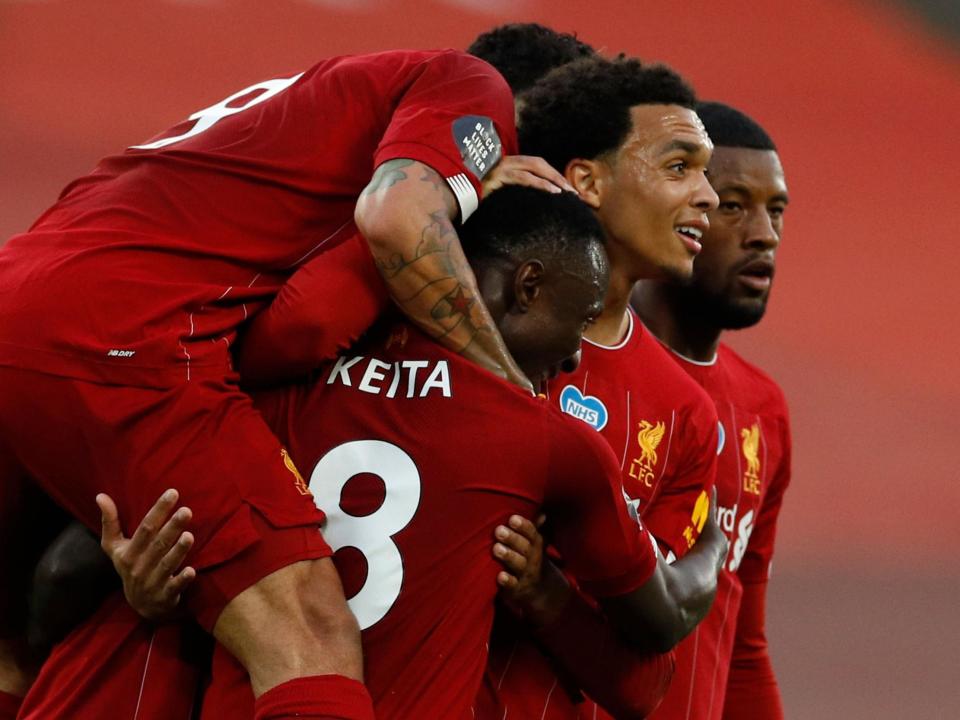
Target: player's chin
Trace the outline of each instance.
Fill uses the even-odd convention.
[[[734,330],[748,328],[756,324],[763,318],[766,308],[766,295],[762,298],[740,298],[734,302],[728,302],[724,308],[722,325],[724,329]]]
[[[666,280],[686,282],[690,280],[693,274],[694,268],[694,260],[693,256],[685,252],[674,254],[671,258],[660,263],[660,269],[663,276]]]

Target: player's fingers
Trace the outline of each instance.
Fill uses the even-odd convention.
[[[526,518],[518,515],[512,515],[508,520],[510,528],[521,535],[527,540],[528,544],[534,544],[539,534],[535,524]]]
[[[176,551],[184,536],[187,525],[192,518],[192,511],[188,508],[182,507],[177,509],[152,539],[142,556],[140,561],[148,567],[154,567],[172,551]],[[179,564],[168,569],[172,572]],[[190,543],[192,545],[192,535]]]
[[[136,529],[131,539],[130,551],[138,556],[147,549],[165,523],[179,497],[179,493],[174,489],[168,489],[163,493],[146,514]]]
[[[192,583],[196,578],[196,570],[189,566],[182,570],[179,574],[171,578],[167,584],[167,593],[171,603],[174,607],[178,603],[181,595]]]
[[[520,185],[537,189],[555,194],[563,192],[563,188],[544,178],[534,173],[524,170],[512,170],[505,174],[503,184],[516,185]]]
[[[498,526],[495,531],[495,537],[503,544],[509,548],[525,556],[529,554],[531,546],[530,540],[523,535],[505,526]]]
[[[118,511],[114,500],[104,493],[96,495],[96,502],[101,513],[101,546],[110,557],[116,544],[124,540],[119,520]]]
[[[562,190],[576,193],[576,191],[571,184],[567,181],[563,174],[558,171],[542,158],[535,156],[514,156],[516,159],[516,164],[523,170],[546,180],[552,185]]]
[[[509,573],[520,576],[526,570],[527,564],[527,558],[521,554],[500,543],[495,543],[493,552],[495,556]]]
[[[194,543],[194,536],[188,532],[182,532],[172,545],[168,544],[166,553],[146,569],[148,582],[156,586],[163,586],[171,576],[177,572]]]
[[[514,589],[519,585],[517,578],[506,572],[502,571],[498,573],[496,580],[498,585],[506,589]]]

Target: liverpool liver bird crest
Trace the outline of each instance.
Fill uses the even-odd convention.
[[[760,432],[758,424],[754,424],[751,428],[741,428],[742,446],[742,451],[747,463],[747,467],[746,474],[750,476],[758,476],[760,468],[759,453]]]
[[[641,449],[641,462],[652,468],[657,464],[658,457],[656,451],[665,433],[665,424],[661,421],[654,425],[648,421],[644,420],[638,423],[639,430],[636,438]]]

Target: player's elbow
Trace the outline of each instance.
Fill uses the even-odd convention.
[[[371,246],[385,236],[387,227],[385,214],[377,201],[368,195],[361,195],[357,202],[354,213],[354,221],[359,231]]]

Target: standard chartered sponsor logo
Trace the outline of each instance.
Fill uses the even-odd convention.
[[[735,572],[739,567],[742,561],[748,546],[748,543],[754,527],[753,523],[755,512],[754,510],[750,510],[742,517],[737,525],[737,537],[733,542],[731,547],[728,568],[731,572]]]
[[[731,542],[728,558],[728,571],[735,572],[739,567],[745,554],[754,525],[755,510],[751,509],[740,518],[738,523],[736,518],[739,505],[735,505],[731,508],[719,506],[717,510],[717,522]],[[736,530],[736,537],[733,536]]]

